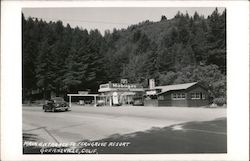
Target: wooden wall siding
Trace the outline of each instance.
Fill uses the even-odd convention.
[[[177,107],[183,107],[188,106],[188,101],[186,100],[172,100],[172,106]]]
[[[206,89],[205,89],[201,86],[197,84],[192,87],[186,90],[171,91],[164,93],[163,93],[158,96],[163,96],[164,98],[164,100],[158,100],[158,106],[167,106],[184,107],[196,107],[205,106],[209,104],[208,97],[208,93]],[[172,94],[178,94],[180,93],[185,93],[186,95],[186,99],[174,100],[172,100]],[[205,99],[191,99],[191,93],[204,93],[205,95]]]
[[[205,94],[205,99],[209,100],[208,99],[208,94],[207,90],[204,90],[206,89],[199,87],[201,86],[195,85],[194,87],[187,90],[186,93],[187,91],[187,96],[188,100],[192,100],[191,97],[191,93],[200,93],[200,92]]]
[[[160,106],[158,104],[158,100],[157,99],[151,100],[145,100],[144,98],[144,106]]]
[[[204,100],[198,99],[200,100],[188,100],[188,107],[197,107],[206,106],[210,103],[209,102],[208,100]]]
[[[172,101],[170,100],[159,100],[158,102],[158,106],[167,106],[171,107],[172,105]]]

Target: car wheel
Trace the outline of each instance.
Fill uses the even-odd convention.
[[[67,111],[68,111],[68,107],[67,109],[64,110]]]

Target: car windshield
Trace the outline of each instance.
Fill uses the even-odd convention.
[[[59,103],[64,102],[64,99],[62,98],[53,98],[52,101],[53,99],[54,103]]]

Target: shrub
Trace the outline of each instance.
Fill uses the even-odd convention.
[[[215,98],[213,101],[213,103],[217,104],[219,106],[224,106],[222,105],[226,104],[226,98]]]

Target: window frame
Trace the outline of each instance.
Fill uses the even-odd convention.
[[[201,99],[204,100],[206,99],[206,94],[205,93],[201,93]]]
[[[185,100],[186,98],[186,93],[172,93],[171,96],[171,100]]]
[[[203,99],[202,95],[204,94],[201,92],[193,92],[192,94],[191,92],[191,97],[189,97],[193,100]]]
[[[158,98],[158,100],[164,100],[164,96],[162,95],[161,94]]]

